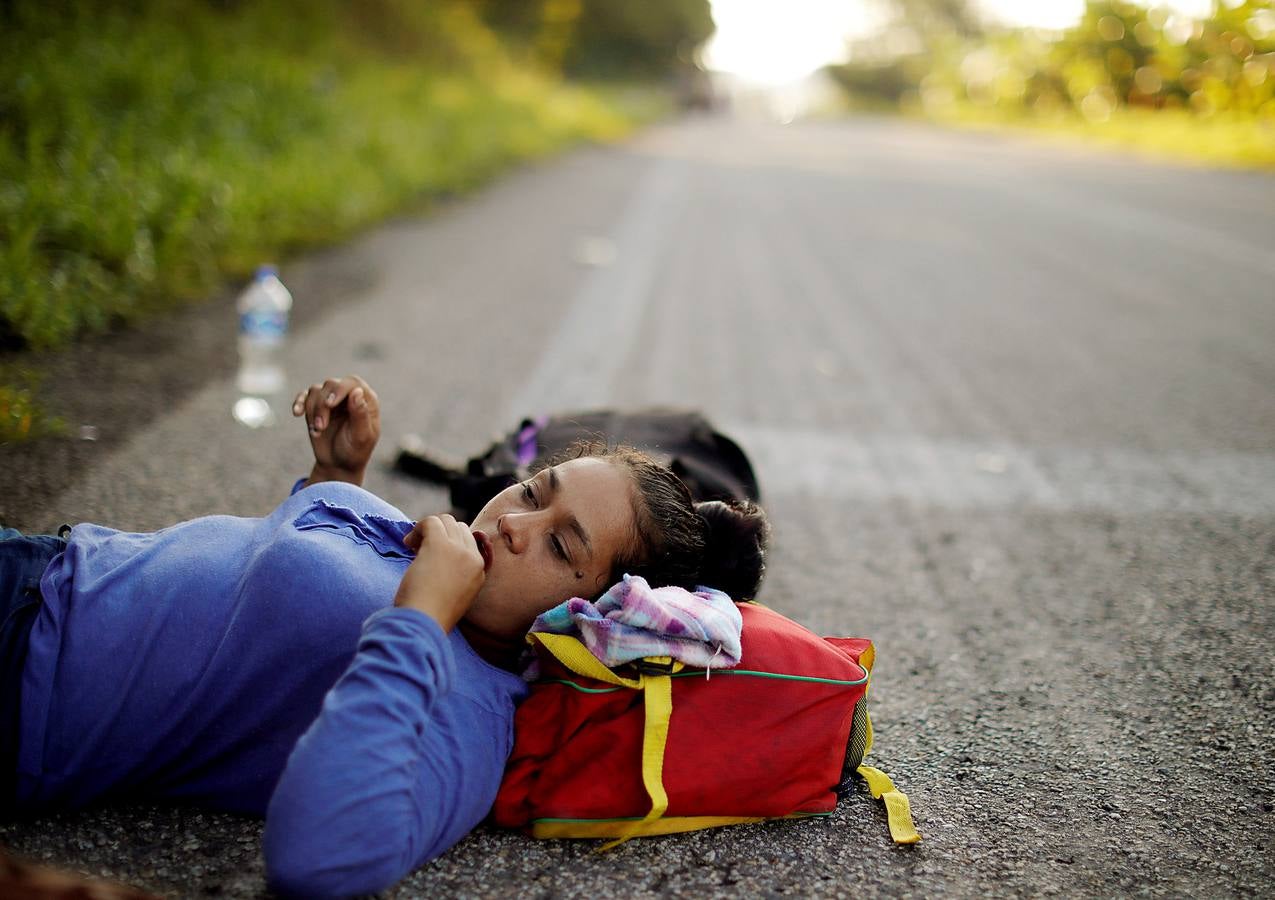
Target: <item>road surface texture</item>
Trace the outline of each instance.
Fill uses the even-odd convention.
[[[1178,167],[1006,138],[877,120],[779,125],[702,118],[657,128],[624,147],[586,150],[513,176],[426,219],[399,221],[348,246],[282,268],[298,299],[288,367],[295,385],[357,370],[380,390],[385,434],[368,486],[411,513],[442,509],[443,494],[388,472],[397,438],[418,431],[435,447],[465,454],[529,412],[665,402],[701,406],[754,455],[775,534],[763,600],[820,633],[871,636],[879,646],[872,701],[878,742],[870,758],[909,794],[923,843],[906,849],[890,844],[882,808],[861,790],[827,820],[773,823],[633,842],[602,856],[587,842],[542,843],[486,827],[391,891],[390,896],[695,897],[727,896],[1272,895],[1275,864],[1275,177]],[[265,514],[310,465],[300,425],[250,432],[231,421],[234,315],[227,300],[86,351],[99,370],[64,356],[54,387],[100,439],[60,451],[8,455],[8,523],[33,530],[81,520],[146,530],[205,513]],[[97,810],[0,828],[0,842],[29,857],[179,896],[254,896],[264,891],[257,822],[186,809]]]

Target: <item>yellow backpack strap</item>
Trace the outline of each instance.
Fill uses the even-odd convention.
[[[623,677],[607,667],[591,653],[579,639],[568,635],[535,632],[527,635],[528,642],[534,646],[539,644],[564,666],[575,673],[607,683],[642,691],[644,695],[644,723],[642,753],[642,775],[645,788],[652,801],[651,809],[644,818],[627,827],[621,836],[600,847],[599,851],[606,851],[640,833],[652,822],[661,818],[668,807],[668,796],[662,782],[663,763],[672,711],[672,692],[670,675],[683,669],[684,665],[668,656],[650,657],[637,662],[638,678]]]
[[[919,842],[921,838],[914,826],[907,796],[896,788],[889,776],[876,768],[861,764],[856,772],[864,778],[874,798],[884,800],[886,807],[888,823],[892,838],[897,844],[913,844]]]
[[[527,641],[533,645],[539,644],[565,666],[575,673],[611,684],[636,689],[641,689],[641,678],[624,678],[607,667],[589,651],[587,647],[578,639],[569,635],[535,632],[527,634]]]
[[[645,718],[642,751],[642,771],[643,783],[652,802],[651,808],[644,818],[628,827],[622,835],[599,848],[599,852],[610,850],[639,833],[652,822],[662,817],[668,806],[668,797],[662,781],[662,771],[672,709],[671,673],[682,667],[669,657],[649,657],[638,664],[640,673],[640,689],[644,691]]]

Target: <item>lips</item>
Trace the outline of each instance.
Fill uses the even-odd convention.
[[[479,551],[483,558],[484,568],[485,572],[490,570],[493,560],[493,551],[491,542],[485,533],[479,530],[472,531]]]

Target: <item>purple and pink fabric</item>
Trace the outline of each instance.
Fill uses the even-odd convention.
[[[580,639],[594,656],[608,666],[617,666],[649,656],[669,656],[688,665],[707,668],[733,667],[740,662],[742,617],[734,602],[723,592],[704,587],[692,592],[679,587],[652,588],[643,577],[625,575],[623,581],[610,588],[596,603],[574,597],[538,616],[530,631],[572,635]]]

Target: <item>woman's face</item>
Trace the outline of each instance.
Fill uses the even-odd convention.
[[[633,540],[637,532],[634,511],[634,483],[626,468],[601,458],[586,457],[561,463],[501,492],[489,502],[470,525],[472,530],[483,532],[491,543],[492,561],[483,585],[464,619],[470,625],[498,638],[517,639],[527,631],[538,614],[574,596],[592,597],[607,588],[614,560]]]

